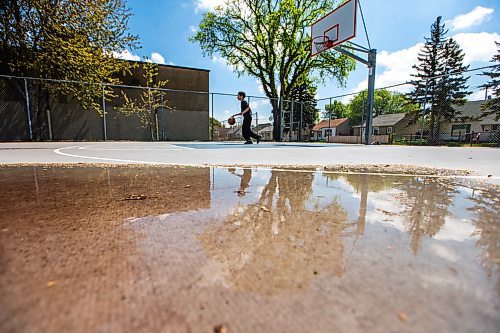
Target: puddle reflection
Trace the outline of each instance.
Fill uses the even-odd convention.
[[[189,316],[195,303],[200,308],[212,307],[228,316],[233,311],[229,303],[235,301],[243,307],[251,307],[254,312],[246,314],[236,311],[233,315],[253,320],[287,307],[292,315],[281,314],[298,327],[307,321],[309,328],[321,331],[320,322],[348,330],[353,327],[339,325],[338,317],[325,315],[326,308],[349,317],[357,315],[349,309],[355,309],[371,322],[393,321],[394,306],[415,310],[428,320],[413,323],[422,330],[454,331],[461,314],[469,313],[463,331],[482,325],[488,329],[498,325],[500,282],[498,265],[500,260],[499,191],[497,187],[456,180],[424,177],[381,176],[326,173],[318,171],[292,171],[232,168],[78,167],[1,167],[0,174],[0,299],[15,300],[1,307],[3,312],[16,320],[0,324],[0,328],[19,328],[16,323],[33,323],[31,319],[47,316],[68,307],[68,321],[76,323],[96,320],[83,308],[90,302],[103,318],[119,311],[121,318],[135,318],[138,306],[145,312],[154,313],[159,308],[168,308],[184,326],[213,325],[207,318]],[[158,318],[141,324],[151,329],[168,327],[171,321]],[[44,330],[63,331],[68,329],[65,322],[55,322],[54,326],[25,326]],[[61,287],[50,287],[51,309],[43,306],[48,290],[47,281]],[[436,307],[450,320],[435,318]],[[323,309],[304,313],[300,306]],[[95,294],[106,295],[103,299],[95,299]],[[295,321],[307,313],[307,320]],[[89,325],[90,332],[100,327]]]

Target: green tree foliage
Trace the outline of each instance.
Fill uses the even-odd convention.
[[[325,105],[325,110],[322,115],[323,120],[324,119],[331,119],[344,118],[349,116],[348,111],[349,110],[347,105],[345,105],[341,102],[336,100],[334,100],[332,104],[329,104]]]
[[[158,65],[150,62],[145,61],[141,64],[139,69],[143,77],[145,83],[145,87],[141,89],[125,90],[121,89],[120,93],[124,103],[118,107],[119,111],[129,116],[133,116],[138,117],[143,127],[149,128],[152,140],[158,138],[157,118],[156,117],[158,110],[162,108],[168,108],[167,101],[161,89],[166,87],[168,81],[158,79]],[[137,64],[133,64],[136,68],[140,66]]]
[[[483,111],[481,115],[481,118],[491,115],[495,115],[495,120],[500,120],[500,43],[496,42],[497,48],[497,54],[493,56],[492,61],[495,65],[488,72],[482,73],[487,76],[491,78],[490,79],[487,84],[483,85],[482,88],[486,88],[493,92],[493,98],[489,100],[484,104],[482,105]]]
[[[262,85],[266,96],[270,98],[273,109],[274,126],[276,130],[273,134],[275,140],[280,140],[279,126],[281,119],[279,111],[280,97],[289,100],[295,88],[312,80],[316,83],[329,79],[335,80],[340,84],[344,84],[348,73],[356,67],[354,61],[345,56],[335,52],[326,52],[311,58],[310,49],[310,27],[313,22],[335,7],[331,0],[226,0],[223,5],[218,7],[212,12],[205,13],[199,25],[199,31],[190,39],[199,44],[205,55],[219,54],[240,75],[247,75],[257,78]]]
[[[412,81],[414,88],[409,97],[413,103],[418,103],[422,104],[425,100],[426,104],[430,106],[429,115],[429,143],[434,144],[439,144],[440,131],[442,123],[451,119],[456,115],[456,107],[464,104],[466,101],[465,97],[470,94],[467,90],[468,86],[466,85],[468,78],[461,73],[469,68],[463,64],[464,54],[457,43],[452,38],[446,39],[447,30],[445,28],[445,24],[441,22],[441,17],[438,17],[431,27],[431,38],[425,38],[426,42],[418,56],[419,64],[413,66],[417,73],[412,75],[416,79]],[[417,110],[413,113],[415,121],[421,114]]]
[[[383,89],[379,89],[375,91],[374,104],[374,117],[385,114],[404,113],[412,113],[419,109],[417,104],[411,103],[404,94]],[[367,91],[366,89],[353,97],[349,103],[345,106],[347,110],[340,116],[350,118],[353,125],[360,125],[362,122],[366,111]]]
[[[119,61],[113,57],[113,52],[120,52],[126,49],[135,49],[139,39],[127,32],[128,21],[130,14],[123,0],[20,0],[14,1],[0,0],[0,71],[8,74],[95,83],[119,83],[113,74],[126,70],[127,62]],[[102,94],[102,86],[67,83],[52,83],[37,81],[37,83],[30,82],[30,89],[38,98],[33,103],[35,107],[43,103],[50,104],[50,100],[60,96],[71,96],[77,99],[84,108],[93,108],[101,113],[101,108],[98,97]],[[42,121],[45,115],[35,113],[34,117]],[[111,95],[111,89],[106,89],[105,94]]]

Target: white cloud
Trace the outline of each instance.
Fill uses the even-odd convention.
[[[223,0],[195,0],[195,12],[204,11],[211,11],[215,9],[215,7],[223,5],[225,1]]]
[[[197,32],[197,28],[194,26],[189,26],[189,28],[190,32],[195,33]]]
[[[497,49],[494,41],[500,41],[500,35],[497,33],[493,33],[481,32],[479,33],[461,33],[457,34],[453,37],[458,43],[465,53],[464,62],[466,64],[470,64],[473,62],[489,62],[496,53]]]
[[[124,51],[117,53],[119,52],[113,52],[113,56],[116,58],[121,59],[135,61],[143,61],[139,55],[135,54],[134,54],[128,50],[124,50]],[[161,64],[166,64],[165,59],[160,53],[156,52],[152,52],[150,58],[145,60],[147,62]],[[169,63],[170,65],[174,65],[174,63],[170,62]]]
[[[416,72],[411,66],[418,63],[417,55],[423,46],[423,43],[419,43],[408,48],[393,52],[381,51],[377,56],[377,67],[376,88],[383,87],[406,82],[412,79],[411,74]],[[481,33],[460,33],[451,37],[458,43],[465,53],[464,60],[465,66],[475,62],[489,62],[497,50],[495,42],[500,40],[500,35],[496,33],[479,32]],[[350,93],[358,92],[367,89],[367,78],[358,84]],[[404,85],[392,88],[390,90],[406,93],[411,90],[411,85]],[[343,103],[348,103],[354,96],[347,96],[341,99]]]
[[[491,19],[491,15],[495,10],[491,8],[487,8],[480,6],[478,6],[470,12],[466,14],[460,15],[456,17],[451,20],[445,21],[445,24],[451,26],[452,31],[464,29],[470,27],[479,25],[484,22]]]
[[[151,54],[151,58],[152,62],[160,64],[165,64],[165,59],[160,53],[154,52]]]
[[[472,95],[467,96],[467,99],[471,101],[476,101],[485,100],[485,91],[483,90],[478,90],[471,94]]]
[[[136,55],[132,53],[128,50],[123,50],[123,51],[119,53],[117,52],[113,52],[113,56],[116,58],[120,59],[136,61],[140,61],[141,60],[140,56]]]
[[[167,63],[172,66],[175,66],[175,64],[176,63],[172,62]]]

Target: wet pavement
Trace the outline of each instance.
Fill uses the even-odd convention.
[[[497,186],[459,180],[428,177],[345,174],[301,170],[297,171],[250,169],[160,167],[0,167],[0,332],[212,332],[220,324],[229,332],[497,332],[500,325],[500,192]]]

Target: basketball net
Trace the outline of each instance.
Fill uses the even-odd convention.
[[[315,46],[317,53],[319,53],[324,51],[328,48],[329,44],[329,37],[325,36],[318,36],[313,39],[313,42]]]

